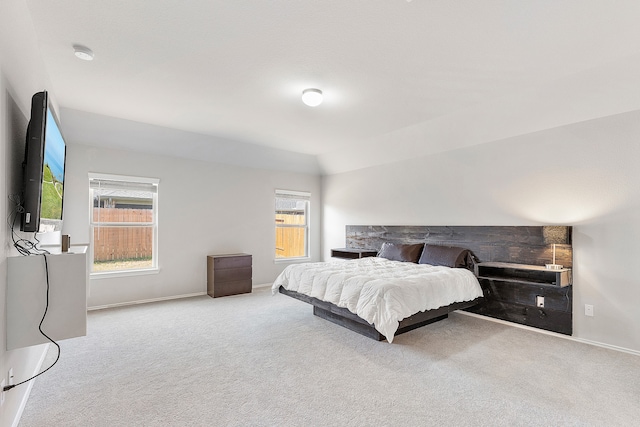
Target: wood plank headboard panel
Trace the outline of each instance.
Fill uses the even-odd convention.
[[[506,262],[537,265],[543,265],[552,262],[553,248],[552,244],[556,243],[556,263],[568,267],[572,267],[572,226],[374,226],[346,225],[346,247],[351,248],[363,248],[379,250],[383,242],[406,243],[425,243],[463,247],[471,250],[480,262]]]

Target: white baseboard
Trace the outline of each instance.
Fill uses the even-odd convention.
[[[119,303],[88,307],[87,310],[90,311],[111,308],[149,303],[153,302],[157,302],[178,299],[207,295],[207,292],[200,292],[196,293],[179,295],[149,299],[127,302]]]
[[[178,299],[200,296],[207,295],[207,291],[196,293],[157,298],[126,302],[110,304],[88,307],[86,311],[91,311],[126,306],[157,302]],[[263,284],[253,285],[251,289],[256,289],[268,287],[271,287],[272,283],[265,283]]]
[[[33,388],[34,380],[32,380],[25,384],[27,388],[23,395],[19,405],[18,410],[12,423],[12,427],[18,427],[20,420],[29,398],[32,388]],[[43,351],[37,364],[32,375],[33,376],[37,375],[41,370],[45,359],[49,349],[50,345],[48,342],[44,347]],[[15,391],[19,386],[14,389]]]
[[[494,318],[460,310],[455,311],[458,313],[491,321],[502,324],[527,330],[573,341],[595,346],[612,350],[626,353],[638,356],[640,356],[640,351],[635,350],[590,340],[575,337],[532,327],[516,323]]]
[[[599,342],[580,338],[572,337],[565,337],[574,341],[583,343],[604,348],[613,350],[630,354],[640,356],[640,351],[635,350],[617,346]]]
[[[255,289],[267,287],[271,287],[272,285],[272,283],[265,283],[263,284],[253,285],[252,288]]]

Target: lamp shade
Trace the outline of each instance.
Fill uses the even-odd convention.
[[[553,244],[571,244],[571,237],[567,226],[543,226],[543,235],[544,243],[548,245]]]
[[[557,245],[562,245],[563,251],[564,253],[568,244],[568,250],[571,251],[570,242],[571,244],[571,235],[568,227],[558,226],[543,226],[543,233],[544,243],[547,245],[551,245],[552,249],[552,260],[551,264],[545,264],[547,269],[558,270],[562,269],[564,265],[556,264],[556,253]]]

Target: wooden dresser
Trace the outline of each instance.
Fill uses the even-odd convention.
[[[213,298],[246,293],[252,292],[252,255],[248,254],[241,253],[237,254],[225,254],[209,255],[207,258],[207,294]]]

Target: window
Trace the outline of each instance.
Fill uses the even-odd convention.
[[[276,260],[303,258],[309,257],[309,215],[310,193],[280,190],[276,190],[275,201],[275,225],[276,237],[275,256]]]
[[[91,226],[91,273],[95,275],[106,273],[124,272],[131,273],[157,270],[157,201],[159,180],[155,179],[108,175],[90,174]]]

